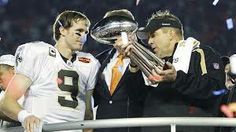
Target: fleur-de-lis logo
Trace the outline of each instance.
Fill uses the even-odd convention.
[[[179,60],[179,58],[174,58],[173,61],[173,63],[177,63]]]

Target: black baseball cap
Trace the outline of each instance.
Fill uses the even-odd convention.
[[[172,27],[177,28],[181,30],[182,30],[182,24],[179,19],[172,17],[167,17],[163,18],[154,18],[149,21],[145,27],[143,27],[139,28],[138,33],[137,31],[137,36],[141,39],[146,39],[148,38],[148,34],[153,32],[163,27]]]

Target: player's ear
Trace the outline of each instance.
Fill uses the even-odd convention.
[[[15,70],[14,67],[10,69],[9,72],[14,75],[15,74]]]
[[[64,36],[67,34],[67,30],[63,27],[61,26],[59,29],[61,35]]]

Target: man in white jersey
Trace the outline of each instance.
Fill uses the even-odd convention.
[[[13,119],[21,122],[27,132],[32,132],[34,127],[39,125],[40,120],[47,123],[56,123],[63,122],[80,121],[85,119],[92,119],[91,96],[96,80],[96,75],[100,65],[99,63],[91,54],[79,52],[86,40],[89,29],[90,23],[89,19],[82,13],[74,11],[65,11],[58,15],[53,25],[54,37],[56,43],[54,47],[44,42],[35,42],[29,43],[19,46],[16,52],[16,74],[6,91],[5,95],[1,103],[1,108],[5,114]],[[23,105],[23,109],[16,101],[24,94],[25,98]]]

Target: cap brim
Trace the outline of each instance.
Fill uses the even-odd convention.
[[[146,27],[142,27],[138,29],[137,34],[138,38],[142,40],[144,39],[148,39],[149,31]]]
[[[182,29],[182,24],[176,20],[175,22],[175,20],[163,19],[154,19],[156,18],[153,19],[147,23],[149,24],[146,25],[146,27],[143,27],[138,30],[137,35],[139,38],[140,39],[148,39],[148,34],[152,33],[159,29],[163,27],[171,27],[175,28]]]
[[[142,27],[138,29],[137,34],[137,35],[139,38],[140,39],[148,39],[148,35],[153,32],[159,27],[155,25],[156,23],[152,21],[149,23],[147,23],[149,24],[145,26],[147,27]]]

